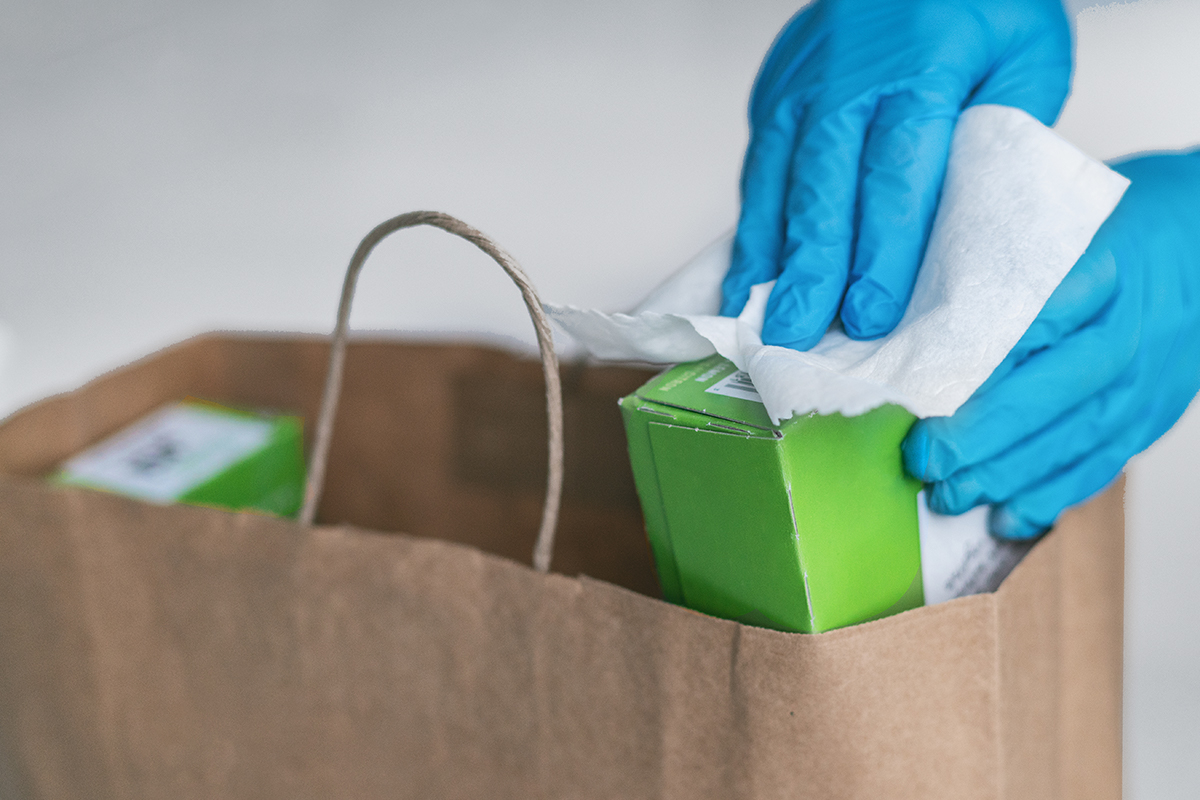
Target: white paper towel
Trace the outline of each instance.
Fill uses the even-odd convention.
[[[964,111],[955,130],[942,196],[910,305],[893,333],[870,342],[853,341],[835,326],[807,353],[763,344],[759,336],[771,284],[757,285],[738,319],[719,317],[720,283],[729,265],[732,234],[722,237],[656,289],[632,314],[614,314],[547,303],[547,313],[598,358],[671,363],[697,359],[719,352],[748,373],[775,422],[812,411],[855,416],[886,403],[898,403],[920,417],[950,415],[962,405],[1012,349],[1122,196],[1129,180],[1084,154],[1023,111],[1003,106],[981,105]]]

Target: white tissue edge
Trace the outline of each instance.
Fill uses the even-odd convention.
[[[967,379],[952,381],[932,396],[912,397],[900,387],[850,373],[885,348],[905,350],[907,328],[937,326],[939,316],[955,318],[953,303],[920,308],[921,283],[937,283],[943,259],[933,257],[943,230],[958,230],[947,218],[970,213],[971,202],[941,203],[912,303],[894,333],[873,343],[854,343],[839,331],[832,330],[808,353],[762,345],[759,335],[770,283],[753,288],[748,304],[737,320],[715,316],[720,300],[720,283],[729,264],[732,234],[720,238],[658,287],[630,314],[614,314],[546,303],[546,312],[599,359],[667,363],[699,359],[718,352],[749,373],[775,422],[803,413],[858,415],[886,403],[898,403],[920,417],[951,415],[966,400],[1013,347],[1124,193],[1129,181],[1079,151],[1023,111],[999,106],[976,106],[961,115],[959,130],[985,130],[985,136],[1006,128],[1019,134],[1038,136],[1040,146],[1050,148],[1073,167],[1073,184],[1061,188],[1073,192],[1074,217],[1059,241],[1046,242],[1058,258],[1039,274],[1027,268],[1025,294],[1007,310],[1012,327],[1008,336],[988,341],[969,366]],[[945,189],[947,197],[971,184],[970,174],[956,175],[953,151]],[[848,368],[836,367],[822,353],[848,351],[864,354]],[[937,297],[942,287],[936,286],[928,294]]]

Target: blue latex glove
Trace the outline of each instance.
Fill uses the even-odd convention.
[[[744,307],[751,285],[779,278],[767,306],[763,341],[804,350],[818,342],[841,308],[841,323],[849,336],[865,340],[885,335],[898,323],[908,302],[933,220],[955,123],[963,107],[992,102],[1021,108],[1048,125],[1056,119],[1069,89],[1071,70],[1071,30],[1059,0],[819,0],[791,19],[767,54],[755,84],[750,103],[750,140],[742,172],[742,209],[730,268],[723,285],[722,315],[736,315]]]
[[[1114,166],[1133,181],[1123,199],[1008,358],[979,390],[951,417],[925,419],[913,427],[902,447],[909,472],[932,485],[928,502],[936,512],[957,514],[984,503],[994,504],[989,521],[993,534],[1010,538],[1029,538],[1049,528],[1063,509],[1083,501],[1109,484],[1132,456],[1144,450],[1175,423],[1200,388],[1200,152],[1142,157]]]

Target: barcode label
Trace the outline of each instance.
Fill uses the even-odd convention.
[[[65,483],[103,489],[158,503],[174,501],[265,446],[270,440],[272,425],[268,420],[249,417],[199,405],[176,403],[161,409],[119,433],[73,457],[64,466],[59,478]]]
[[[708,387],[705,392],[756,402],[762,404],[763,400],[756,390],[748,374],[743,371],[736,371]]]

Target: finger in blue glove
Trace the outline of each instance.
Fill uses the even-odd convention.
[[[760,70],[750,103],[750,138],[742,173],[742,210],[730,268],[723,285],[722,314],[735,315],[743,308],[752,285],[777,279],[767,310],[762,340],[803,350],[817,343],[840,310],[842,327],[855,339],[878,338],[893,329],[907,306],[932,225],[955,121],[966,105],[994,102],[1022,108],[1047,124],[1056,118],[1069,88],[1071,68],[1070,29],[1059,0],[819,0],[795,16],[776,39]]]
[[[994,534],[1011,538],[1030,538],[1048,529],[1063,509],[1083,501],[1114,480],[1129,458],[1145,449],[1174,424],[1200,388],[1200,153],[1140,157],[1115,166],[1133,182],[1119,205],[1006,361],[953,417],[926,419],[915,425],[902,446],[908,471],[930,484],[929,505],[941,513],[960,513],[983,502],[994,505],[989,522]]]

